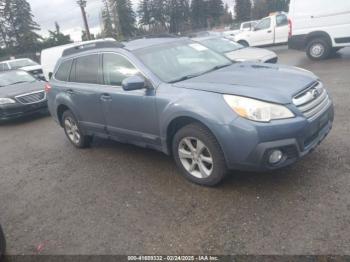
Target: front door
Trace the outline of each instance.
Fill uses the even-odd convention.
[[[276,16],[276,20],[275,37],[275,44],[286,43],[288,42],[288,34],[289,30],[288,23],[288,19],[286,15],[284,14],[280,14]]]
[[[130,91],[125,91],[122,87],[122,81],[126,78],[140,73],[138,69],[123,55],[115,53],[105,53],[103,56],[103,79],[105,86],[101,95],[101,99],[103,102],[106,121],[109,134],[121,140],[125,140],[132,143],[150,144],[159,145],[159,133],[158,120],[155,101],[155,89],[146,89]]]
[[[255,26],[254,31],[251,32],[251,38],[250,42],[252,46],[256,46],[269,45],[274,43],[274,32],[272,26],[272,22],[270,17],[269,17],[262,20]]]

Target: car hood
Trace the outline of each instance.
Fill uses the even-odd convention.
[[[22,83],[8,86],[0,87],[0,97],[13,97],[24,94],[39,91],[44,91],[44,82],[39,81],[35,81],[35,82]]]
[[[277,65],[248,63],[236,63],[234,65],[174,84],[177,87],[213,92],[224,94],[229,94],[249,97],[271,102],[285,104],[291,103],[294,96],[306,88],[312,83],[318,79],[313,73],[299,68],[281,65]]]
[[[20,68],[21,69],[25,71],[30,71],[39,70],[43,68],[39,65],[35,65],[33,66],[28,66]]]
[[[244,48],[229,52],[225,54],[228,58],[235,61],[236,60],[250,61],[259,62],[257,61],[265,62],[265,61],[270,59],[276,57],[276,54],[273,52],[265,49],[255,48],[247,47],[249,48]]]

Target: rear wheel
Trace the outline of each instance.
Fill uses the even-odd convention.
[[[322,60],[328,58],[331,52],[331,46],[327,40],[323,38],[315,38],[308,43],[307,48],[307,53],[308,57],[312,60],[316,60],[317,61]]]
[[[185,126],[176,133],[173,140],[173,147],[172,149],[174,158],[176,163],[186,178],[191,181],[198,184],[208,186],[215,186],[223,180],[227,172],[226,164],[223,153],[216,139],[208,129],[202,125],[196,123]]]
[[[85,148],[90,146],[92,140],[91,136],[84,135],[83,131],[80,127],[76,118],[70,110],[68,110],[63,113],[62,118],[63,127],[66,135],[69,140],[75,147],[80,148]]]

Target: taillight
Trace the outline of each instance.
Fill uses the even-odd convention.
[[[47,85],[46,83],[44,89],[46,93],[49,93],[52,88],[50,84],[47,83]]]
[[[293,31],[292,23],[291,19],[288,19],[289,33],[289,38],[292,37],[292,32],[293,34],[292,29]]]

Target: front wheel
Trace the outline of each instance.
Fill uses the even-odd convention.
[[[238,40],[238,43],[245,47],[249,47],[249,43],[248,42],[244,40],[240,40],[239,42]]]
[[[227,172],[226,164],[222,150],[216,139],[210,131],[205,127],[196,123],[185,126],[176,133],[173,140],[173,146],[172,150],[175,161],[185,177],[189,180],[195,183],[206,186],[214,186],[220,183],[224,178]]]
[[[63,113],[62,118],[63,127],[66,135],[69,140],[75,147],[80,148],[84,148],[89,147],[92,139],[90,136],[84,135],[83,131],[80,127],[76,118],[70,110],[68,110]]]

